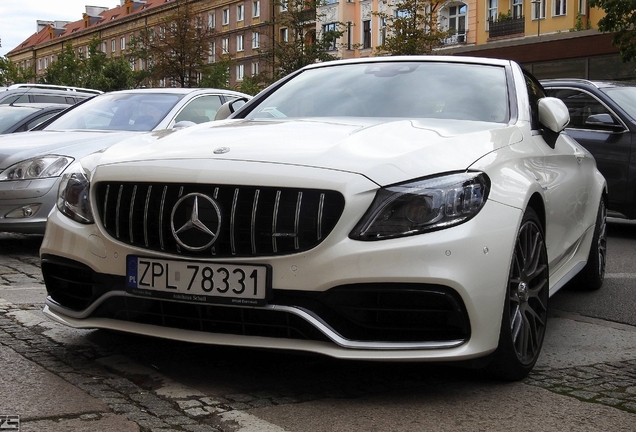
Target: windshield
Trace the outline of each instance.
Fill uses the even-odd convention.
[[[602,88],[601,90],[605,93],[621,107],[631,118],[636,120],[636,87],[626,86],[621,86],[617,87],[612,87]]]
[[[20,107],[8,106],[0,108],[0,133],[4,132],[19,122],[33,113],[39,111],[39,108],[27,107]]]
[[[435,118],[471,120],[506,123],[509,116],[505,69],[503,67],[434,61],[424,62],[394,62],[349,64],[306,70],[284,84],[247,114],[246,118],[317,117],[339,117],[344,116],[367,117]]]
[[[183,96],[174,94],[156,93],[116,93],[97,96],[91,100],[69,111],[44,128],[44,130],[107,130],[130,131],[148,131],[153,130]]]

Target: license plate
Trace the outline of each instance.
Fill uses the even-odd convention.
[[[153,259],[135,256],[127,256],[127,288],[129,292],[138,295],[167,298],[176,300],[256,306],[264,305],[266,301],[269,276],[268,266],[184,261]]]

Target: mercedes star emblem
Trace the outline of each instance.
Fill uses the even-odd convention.
[[[207,195],[199,193],[189,193],[178,200],[173,207],[171,215],[171,229],[173,236],[178,244],[182,247],[190,251],[201,251],[211,246],[217,239],[220,231],[221,223],[221,211],[216,201]]]

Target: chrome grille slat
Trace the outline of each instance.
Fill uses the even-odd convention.
[[[165,250],[163,232],[163,225],[164,227],[163,217],[165,209],[165,201],[167,190],[167,186],[164,186],[162,195],[161,200],[159,215],[159,224],[158,228],[160,243],[160,247],[162,251]]]
[[[176,255],[206,258],[269,256],[297,253],[311,249],[325,239],[334,228],[344,209],[344,197],[337,191],[294,188],[279,188],[252,186],[188,184],[100,182],[94,185],[97,205],[96,216],[106,233],[120,242],[143,249],[159,251]],[[199,206],[197,223],[211,224],[209,228],[219,231],[212,244],[199,250],[179,246],[171,227],[173,217],[176,225],[182,226],[194,210],[192,206],[176,205],[180,198],[191,194],[200,195],[199,204],[213,199],[217,210]],[[204,232],[190,231],[190,238],[196,240]]]
[[[319,242],[322,238],[322,222],[324,206],[325,194],[321,192],[319,203],[317,217],[317,239]]]
[[[148,215],[150,199],[152,191],[152,185],[149,185],[146,196],[146,199],[144,205],[144,218],[143,222],[144,226],[144,243],[145,247],[148,247],[149,243],[148,238]]]
[[[298,196],[296,206],[294,225],[294,245],[296,250],[300,249],[299,242],[299,231],[300,215],[303,192],[298,192]]]
[[[117,198],[116,209],[116,236],[119,240],[120,236],[120,219],[121,199],[123,191],[123,185],[120,185],[120,186]]]
[[[252,254],[256,256],[256,222],[258,202],[259,196],[261,191],[257,189],[255,192],[253,205],[252,210],[252,214],[250,226],[250,230],[251,244]]]
[[[279,207],[280,203],[281,192],[279,189],[276,194],[276,198],[274,207],[272,227],[272,233],[276,233],[277,231],[277,224]],[[273,249],[274,253],[277,253],[277,240],[276,236],[272,235],[272,239]]]
[[[130,203],[129,216],[129,238],[131,243],[134,243],[134,232],[133,225],[134,207],[137,190],[137,185],[133,186],[133,191]]]

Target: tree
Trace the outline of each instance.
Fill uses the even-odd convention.
[[[27,70],[17,66],[7,58],[3,56],[0,56],[0,86],[6,86],[17,83],[24,83],[28,82],[34,78],[35,74],[33,70]]]
[[[263,57],[270,66],[273,81],[310,64],[320,61],[334,60],[338,58],[328,52],[336,48],[336,41],[344,34],[340,29],[342,23],[336,23],[332,27],[325,29],[318,34],[316,30],[316,20],[322,17],[317,11],[317,7],[322,4],[322,0],[275,0],[274,5],[278,8],[286,6],[286,11],[274,16],[270,23],[273,27],[282,30],[279,38],[272,37],[261,52]]]
[[[86,54],[77,54],[71,43],[66,44],[62,51],[57,57],[56,61],[52,62],[47,68],[43,78],[43,83],[90,88],[106,91],[120,90],[133,87],[135,82],[130,65],[124,57],[109,58],[99,48],[103,40],[96,37],[89,41]]]
[[[633,29],[636,24],[636,0],[590,0],[589,6],[601,8],[605,11],[605,16],[599,20],[598,25],[599,32],[613,32],[612,44],[618,48],[622,60],[626,62],[636,59],[636,34]]]
[[[195,13],[190,0],[181,0],[176,3],[174,12],[164,17],[158,24],[158,28],[146,28],[133,37],[127,50],[127,55],[131,61],[142,60],[146,65],[149,77],[154,80],[169,79],[179,83],[181,87],[193,87],[198,85],[197,75],[208,65],[210,44],[214,39],[215,35],[213,30]]]
[[[385,23],[386,36],[384,42],[378,49],[378,54],[407,55],[431,54],[436,47],[440,46],[444,39],[452,35],[452,30],[444,30],[443,26],[438,22],[438,13],[446,2],[442,2],[422,0],[399,0],[391,4],[387,0],[383,0],[384,5],[389,6],[389,11],[372,13],[377,16]]]
[[[201,82],[198,84],[202,87],[205,87],[223,89],[228,89],[230,80],[230,67],[234,65],[234,61],[230,55],[226,54],[222,54],[219,61],[203,67]]]

